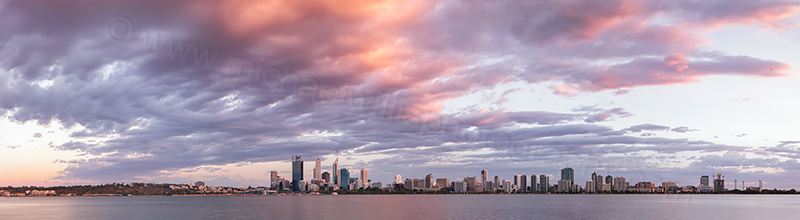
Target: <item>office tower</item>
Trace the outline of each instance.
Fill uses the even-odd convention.
[[[301,156],[297,155],[292,157],[292,187],[294,191],[300,191],[300,183],[303,179],[304,174],[303,173],[303,161]]]
[[[624,192],[627,190],[628,184],[625,179],[624,177],[618,176],[619,177],[614,177],[613,190],[616,192]]]
[[[508,193],[511,193],[513,188],[512,182],[509,180],[503,180],[502,185],[503,190]]]
[[[368,170],[366,168],[362,168],[361,171],[361,182],[365,187],[366,189],[366,185],[368,181],[368,173],[367,175]]]
[[[597,174],[594,172],[593,171],[592,177],[593,177],[592,179],[595,184],[594,188],[595,192],[600,192],[602,191],[603,177],[602,175]]]
[[[425,178],[425,186],[422,188],[431,188],[436,184],[435,180],[432,175],[433,174],[428,174]]]
[[[563,180],[563,179],[558,181],[558,188],[559,192],[570,192],[572,189],[572,185],[573,185],[571,180]]]
[[[323,172],[322,175],[321,174],[323,180],[327,183],[331,183],[331,176],[329,172]]]
[[[467,185],[467,190],[470,191],[476,191],[477,177],[471,176],[470,177],[466,177],[465,176],[464,181]]]
[[[275,170],[271,171],[270,172],[270,184],[271,186],[275,186],[277,182],[276,182],[279,177],[278,175],[278,171],[273,171]]]
[[[590,185],[585,186],[587,187],[586,190],[587,191],[595,192],[598,187],[596,185],[597,176],[599,176],[594,171],[591,175],[591,179],[590,179],[594,185],[588,186]]]
[[[561,170],[561,180],[569,180],[573,182],[574,182],[574,170],[571,168],[568,167]]]
[[[527,176],[523,174],[520,174],[520,182],[521,180],[519,187],[521,192],[527,192]]]
[[[550,185],[549,184],[549,177],[545,175],[540,175],[539,177],[540,179],[539,184],[540,188],[540,192],[547,193],[549,190]]]
[[[496,187],[495,188],[493,191],[495,191],[499,188],[502,187],[502,183],[499,178],[498,176],[494,176],[494,183]]]
[[[536,174],[532,174],[530,180],[531,178],[530,185],[530,191],[532,192],[536,192],[538,191],[537,182],[537,176]]]
[[[340,174],[340,170],[338,167],[338,157],[337,157],[332,166],[332,170],[333,174],[332,173],[333,182],[334,184],[339,185],[340,179],[341,181]]]
[[[481,183],[483,183],[483,191],[490,191],[488,187],[489,187],[486,183],[488,180],[488,171],[485,169],[481,171]]]
[[[402,176],[399,174],[398,173],[395,177],[395,179],[393,183],[396,184],[403,184]]]
[[[519,191],[521,182],[521,176],[523,175],[519,174],[515,174],[513,177],[513,178],[514,189],[518,189],[516,190]]]
[[[350,187],[350,175],[348,170],[346,169],[348,168],[341,168],[339,174],[340,177],[339,182],[340,188],[344,190],[350,190],[349,185]],[[337,164],[339,164],[338,163],[334,163]],[[338,158],[337,161],[338,162]]]
[[[322,173],[321,168],[321,162],[319,158],[318,157],[315,163],[315,167],[313,171],[313,180],[318,180],[322,179],[321,174]]]
[[[593,180],[588,180],[587,182],[586,180],[585,191],[590,193],[595,191],[596,186]]]
[[[409,190],[413,190],[414,181],[413,179],[407,178],[404,182],[404,189]]]
[[[611,175],[607,175],[609,176],[606,176],[605,181],[606,184],[609,184],[609,188],[613,188],[613,177]],[[610,192],[611,190],[612,189],[607,190]]]
[[[700,184],[702,186],[709,186],[709,176],[705,175],[703,175],[702,177],[701,175]]]

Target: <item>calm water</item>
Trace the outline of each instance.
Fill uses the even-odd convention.
[[[199,197],[161,197],[29,198],[0,198],[0,220],[25,219],[45,220],[72,219],[90,220],[99,219],[267,219],[616,219],[797,219],[800,212],[800,196],[778,195],[349,195],[335,196],[263,196]]]

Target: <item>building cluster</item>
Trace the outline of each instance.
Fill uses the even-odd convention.
[[[277,171],[270,171],[270,177],[271,183],[270,187],[272,190],[285,191],[294,191],[311,192],[326,191],[349,190],[372,188],[381,188],[382,183],[378,182],[374,183],[368,178],[368,170],[365,168],[360,169],[360,176],[351,176],[359,173],[351,174],[349,168],[339,168],[338,164],[339,162],[338,158],[333,162],[331,172],[323,172],[320,159],[316,160],[312,178],[309,182],[304,180],[304,168],[302,156],[298,155],[292,157],[292,177],[291,181],[279,176]]]
[[[26,190],[23,194],[22,192],[18,193],[13,193],[9,191],[5,190],[0,190],[0,196],[5,197],[27,197],[25,196],[32,197],[54,196],[58,195],[55,190]]]
[[[713,186],[709,184],[709,176],[701,176],[700,185],[679,187],[676,182],[666,181],[658,185],[651,182],[639,182],[632,185],[622,176],[603,175],[593,172],[583,186],[576,183],[574,169],[568,167],[561,169],[560,177],[555,185],[551,185],[550,175],[524,174],[515,174],[511,180],[502,179],[498,176],[490,178],[487,170],[481,170],[480,177],[470,176],[452,181],[448,178],[435,178],[431,173],[421,178],[409,178],[403,179],[401,175],[396,175],[393,182],[384,186],[379,182],[375,183],[368,179],[366,167],[360,170],[360,176],[355,176],[346,168],[338,168],[338,157],[332,164],[332,173],[322,171],[320,159],[317,158],[313,172],[313,177],[311,181],[305,181],[303,171],[303,161],[301,156],[292,156],[292,177],[291,181],[279,176],[277,171],[271,171],[271,189],[279,191],[292,191],[311,192],[380,188],[388,190],[450,191],[456,193],[479,193],[483,192],[496,193],[623,193],[631,192],[636,193],[667,193],[690,192],[725,192],[725,181],[719,173],[713,181]],[[759,179],[759,186],[747,187],[747,190],[759,191],[762,187]]]

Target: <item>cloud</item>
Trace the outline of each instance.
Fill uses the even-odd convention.
[[[633,132],[652,131],[658,131],[669,130],[670,128],[671,127],[661,125],[647,124],[640,124],[642,125],[638,125],[632,126],[626,129],[625,130]]]
[[[7,1],[0,10],[0,113],[20,122],[47,124],[55,120],[71,131],[69,141],[51,148],[80,154],[83,158],[71,162],[58,178],[71,181],[133,179],[197,167],[287,160],[288,155],[368,154],[375,157],[393,152],[388,161],[404,165],[435,167],[437,159],[472,168],[505,160],[522,161],[545,155],[549,163],[576,159],[578,155],[602,156],[623,153],[699,151],[706,153],[739,148],[704,142],[633,135],[595,123],[634,116],[622,107],[583,107],[571,112],[497,110],[442,114],[445,101],[510,82],[549,85],[555,94],[574,97],[583,92],[614,90],[618,96],[635,87],[696,82],[706,75],[730,75],[752,77],[783,77],[792,68],[784,62],[702,49],[708,44],[704,32],[721,25],[754,25],[770,30],[791,27],[798,4],[786,1],[752,2],[641,1],[621,0],[588,3],[583,1],[313,1],[125,1],[113,2],[89,0],[76,2],[42,1]],[[671,129],[667,126],[646,124],[629,127],[627,131],[639,132]],[[652,22],[657,16],[674,19],[669,25]],[[393,167],[377,159],[363,162],[369,165]],[[496,104],[507,102],[509,90],[500,95]],[[671,131],[683,133],[691,130],[679,126]],[[647,165],[645,155],[635,160]]]

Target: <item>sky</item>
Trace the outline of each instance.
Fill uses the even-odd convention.
[[[800,55],[800,2],[784,0],[637,0],[579,1],[574,0],[504,1],[440,0],[225,0],[193,1],[117,0],[0,0],[0,185],[43,186],[129,182],[184,183],[203,180],[209,185],[236,186],[266,186],[272,169],[291,179],[291,156],[303,155],[306,181],[312,178],[313,161],[319,157],[328,172],[334,160],[353,171],[366,167],[373,182],[390,183],[398,173],[404,178],[439,177],[454,179],[479,175],[482,169],[504,180],[516,174],[550,175],[554,183],[563,167],[573,167],[578,185],[589,179],[592,172],[626,178],[630,183],[674,181],[681,186],[699,184],[700,175],[724,174],[728,188],[750,186],[762,179],[766,188],[800,188]]]

